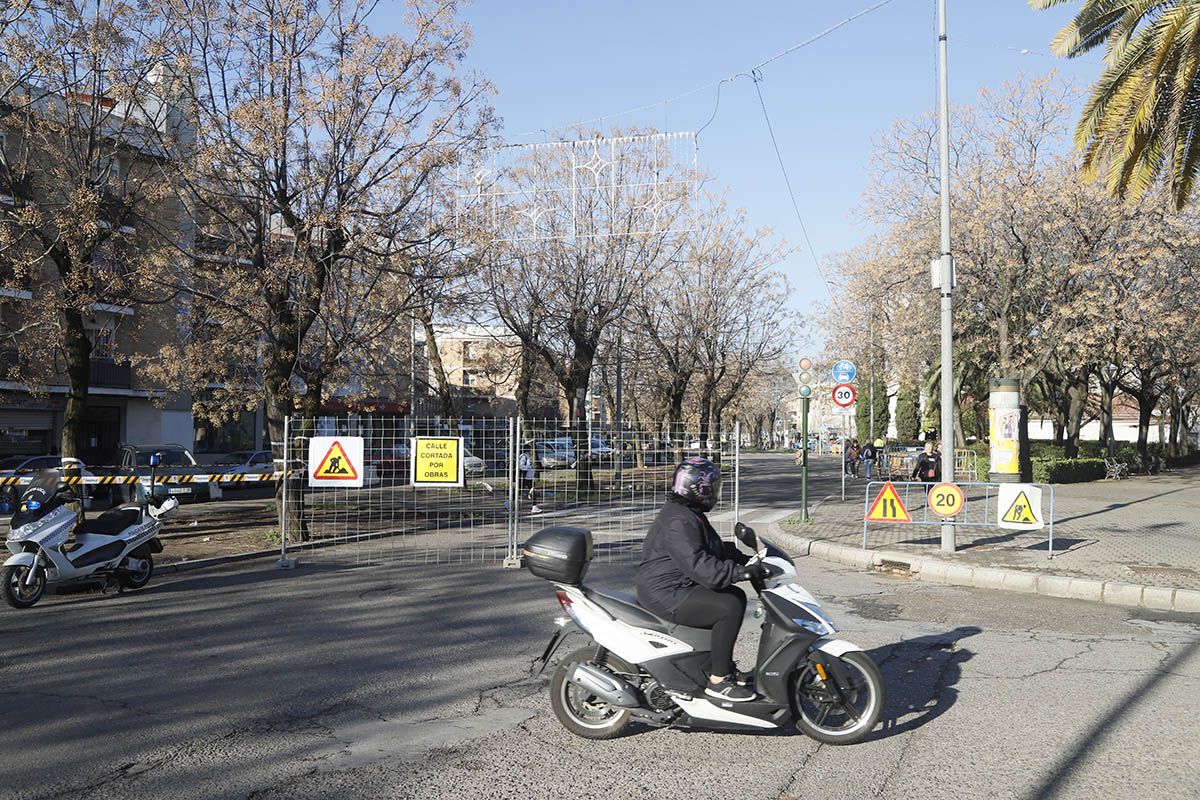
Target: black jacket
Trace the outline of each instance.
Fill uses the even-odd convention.
[[[670,619],[689,594],[699,585],[713,590],[732,586],[737,568],[748,560],[748,556],[740,552],[734,544],[722,541],[703,514],[680,501],[670,498],[658,513],[643,543],[643,554],[636,578],[637,597],[643,606],[657,615]]]
[[[918,480],[926,482],[931,482],[940,480],[940,454],[936,453],[932,455],[923,452],[919,454],[918,459],[911,476],[912,480]]]

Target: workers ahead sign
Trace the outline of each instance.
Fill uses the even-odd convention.
[[[464,465],[462,457],[462,438],[436,437],[414,437],[412,453],[412,485],[419,487],[462,487],[464,483]]]
[[[335,437],[313,437],[309,440],[308,461],[308,485],[312,487],[332,486],[355,487],[363,487],[363,437],[343,436]]]

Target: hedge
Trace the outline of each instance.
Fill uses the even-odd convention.
[[[1107,472],[1103,458],[1077,458],[1073,459],[1057,458],[1033,458],[1032,463],[1032,474],[1034,483],[1072,483],[1085,482],[1104,478]]]

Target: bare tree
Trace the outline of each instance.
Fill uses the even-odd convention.
[[[375,308],[403,312],[413,291],[402,264],[428,243],[428,227],[413,228],[425,191],[464,152],[479,146],[492,125],[487,81],[461,68],[471,36],[452,3],[410,1],[406,35],[372,33],[368,22],[378,4],[369,0],[337,0],[319,5],[302,0],[236,7],[217,0],[171,0],[179,37],[177,48],[191,71],[197,129],[197,155],[182,179],[199,236],[203,267],[190,286],[207,326],[191,348],[193,371],[212,380],[230,372],[223,342],[230,338],[253,342],[271,439],[281,442],[284,418],[293,412],[296,393],[302,389],[305,414],[318,410],[328,381],[348,358],[391,328],[382,317],[364,325],[362,314]]]

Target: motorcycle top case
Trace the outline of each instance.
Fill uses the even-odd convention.
[[[570,585],[579,585],[583,579],[593,555],[592,533],[587,529],[563,526],[545,528],[529,537],[524,546],[525,565],[532,574],[550,581]]]

